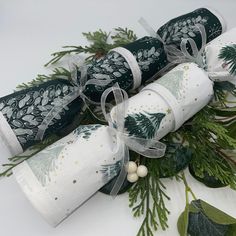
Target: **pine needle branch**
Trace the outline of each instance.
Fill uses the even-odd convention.
[[[109,42],[108,43],[111,32],[108,33],[104,31],[100,30],[93,32],[83,33],[83,35],[90,43],[89,45],[82,47],[84,46],[64,46],[63,49],[69,49],[56,52],[51,54],[53,58],[47,63],[44,65],[47,66],[51,64],[54,64],[61,60],[64,56],[69,55],[81,54],[82,53],[86,54],[86,59],[88,62],[94,59],[100,58],[101,57],[105,55],[113,48],[127,44],[132,42],[136,40],[137,38],[136,34],[131,30],[124,28],[124,29],[120,27],[115,29],[115,33],[111,38],[111,42]]]
[[[44,65],[46,67],[51,64],[54,64],[61,60],[64,56],[73,54],[77,54],[82,53],[86,51],[82,46],[64,46],[61,48],[66,49],[68,48],[68,50],[64,50],[52,53],[51,55],[53,58],[48,62]]]
[[[55,142],[59,139],[59,137],[54,135],[51,135],[51,136],[47,138],[39,143],[33,146],[21,155],[19,155],[9,158],[10,163],[3,164],[4,169],[1,173],[0,171],[0,177],[8,177],[12,175],[12,169],[21,163],[27,160],[41,151],[48,146]]]
[[[52,74],[46,75],[39,74],[36,78],[29,82],[20,84],[15,88],[19,91],[20,90],[27,89],[32,87],[37,86],[45,82],[56,79],[66,79],[70,81],[72,80],[71,73],[70,71],[62,67],[57,68],[53,69]]]
[[[165,201],[170,199],[165,192],[166,188],[163,184],[159,178],[158,173],[155,167],[155,161],[147,158],[142,157],[150,173],[144,179],[140,179],[129,191],[129,199],[130,205],[129,205],[132,209],[135,218],[136,217],[144,216],[143,222],[138,232],[137,236],[153,236],[154,234],[153,232],[157,230],[159,226],[164,230],[168,228],[168,224],[167,224],[169,212],[165,205]]]
[[[119,28],[115,28],[115,35],[111,36],[112,40],[113,38],[114,44],[115,45],[119,45],[121,46],[132,42],[136,40],[137,40],[137,36],[136,35],[133,31],[128,29],[129,28],[125,28],[117,27]]]

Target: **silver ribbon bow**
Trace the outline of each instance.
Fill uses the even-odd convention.
[[[173,45],[167,45],[166,43],[147,22],[144,18],[139,18],[139,22],[146,31],[152,37],[157,38],[161,43],[162,41],[164,48],[165,53],[166,51],[168,61],[172,63],[173,64],[178,64],[186,62],[193,62],[197,64],[202,68],[204,67],[203,59],[202,55],[204,51],[205,47],[207,43],[207,37],[206,33],[205,28],[202,24],[197,24],[195,25],[196,29],[200,32],[202,41],[202,45],[199,51],[195,41],[191,38],[187,38],[183,39],[182,40],[180,44],[180,49]],[[188,52],[187,45],[189,42],[190,46],[190,47],[192,51],[192,55]]]
[[[116,181],[110,193],[113,197],[117,195],[125,179],[127,174],[126,167],[129,161],[129,148],[134,151],[146,157],[151,158],[159,158],[164,156],[166,148],[166,145],[160,142],[154,138],[152,139],[147,139],[130,136],[125,131],[125,117],[127,109],[128,103],[128,96],[126,92],[120,88],[118,84],[115,84],[114,86],[105,90],[102,95],[101,100],[101,106],[103,114],[107,122],[108,122],[111,134],[115,135],[117,141],[116,152],[118,153],[121,147],[122,152],[121,165],[121,169]],[[110,93],[113,93],[115,100],[116,105],[115,108],[115,122],[116,120],[115,126],[110,113],[106,113],[106,99]]]
[[[46,116],[38,128],[38,131],[35,137],[35,140],[42,140],[45,132],[48,126],[57,115],[67,106],[73,101],[77,98],[80,97],[84,102],[88,109],[89,107],[87,103],[96,105],[100,105],[100,103],[90,100],[84,93],[84,91],[87,85],[107,86],[107,81],[98,80],[94,79],[87,80],[87,67],[84,63],[80,68],[80,71],[81,75],[79,80],[77,79],[77,75],[78,67],[74,64],[70,64],[69,67],[70,67],[72,82],[73,87],[73,91],[69,94],[60,99],[54,106]],[[92,113],[95,117],[96,115]],[[95,118],[99,119],[98,117]]]
[[[196,24],[195,27],[200,33],[201,34],[202,44],[200,49],[199,50],[196,43],[192,38],[188,38],[182,39],[182,40],[180,44],[180,49],[178,49],[172,46],[168,46],[169,48],[167,53],[167,57],[170,62],[174,64],[178,64],[186,62],[192,62],[196,63],[200,67],[204,69],[204,64],[203,55],[207,42],[207,38],[206,31],[204,26],[200,24]],[[188,52],[187,45],[189,43],[191,51],[192,51],[192,55]]]

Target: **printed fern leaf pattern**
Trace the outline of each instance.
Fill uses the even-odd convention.
[[[59,156],[61,152],[64,147],[64,145],[58,145],[60,146],[55,146],[51,148],[47,148],[34,156],[31,158],[27,160],[27,162],[29,166],[32,170],[34,174],[43,187],[44,186],[45,186],[47,182],[50,182],[51,180],[51,173],[57,169],[56,161]]]
[[[229,45],[222,48],[218,57],[220,58],[218,59],[223,59],[224,63],[222,66],[224,68],[228,67],[231,74],[235,76],[236,74],[236,44],[231,44],[233,45]]]
[[[194,17],[190,17],[186,19],[182,19],[176,22],[173,22],[173,24],[167,25],[169,26],[165,28],[162,34],[162,39],[168,44],[179,44],[182,39],[192,37],[190,38],[195,38],[196,36],[196,32],[199,30],[195,27],[197,23],[198,24],[202,24],[203,25],[207,23],[207,17],[203,17],[199,15],[200,16]]]
[[[39,127],[41,123],[48,114],[54,107],[58,107],[57,115],[54,118],[49,125],[50,126],[59,121],[62,115],[65,115],[66,110],[69,108],[66,105],[62,110],[61,107],[62,102],[61,100],[63,97],[65,102],[65,96],[69,94],[74,88],[68,84],[58,83],[50,83],[46,86],[32,89],[24,90],[17,92],[12,95],[9,95],[0,99],[0,110],[8,122],[16,136],[21,145],[27,147],[27,142],[34,140],[37,133]]]
[[[165,116],[167,114],[161,113],[150,113],[147,112],[143,113],[138,113],[130,115],[128,115],[125,119],[125,127],[128,132],[130,136],[134,136],[136,137],[150,139],[154,137],[156,133],[160,126],[160,124],[162,120]]]
[[[117,176],[121,168],[121,161],[118,161],[113,164],[102,165],[102,167],[100,171],[103,175],[103,182],[106,183],[110,180],[114,178],[116,176]]]
[[[102,127],[102,125],[96,124],[94,125],[83,125],[79,126],[75,131],[74,129],[74,133],[78,136],[80,136],[84,139],[89,139],[90,135],[91,137],[92,132],[96,130],[101,127]]]
[[[96,85],[96,89],[99,91],[104,89],[105,88],[103,87],[108,85],[122,76],[128,72],[131,73],[130,68],[128,64],[124,58],[119,54],[115,52],[112,52],[108,53],[107,57],[103,57],[103,58],[92,61],[90,65],[89,64],[88,72],[89,76],[91,79],[95,79],[103,82],[104,86]]]
[[[130,68],[128,64],[123,56],[116,52],[110,52],[107,56],[100,59],[95,60],[91,62],[88,67],[88,74],[91,79],[95,79],[103,82],[104,86],[96,85],[95,87],[97,91],[103,91],[105,87],[111,84],[114,84],[114,82],[119,80],[119,84],[122,85],[122,88],[128,88],[132,82],[133,79],[132,76],[130,77],[131,72]],[[161,48],[155,48],[154,46],[149,49],[141,49],[136,52],[133,52],[133,54],[136,59],[139,66],[142,71],[148,71],[151,64],[155,63],[159,60],[160,52]],[[149,39],[144,39],[148,42],[151,42],[153,40],[148,38]],[[124,78],[123,82],[120,78]],[[140,42],[144,42],[140,40]]]
[[[148,50],[149,49],[142,49],[138,50],[138,52],[134,54],[134,56],[136,59],[141,70],[148,71],[151,63],[152,64],[155,63],[159,58],[161,49],[157,49],[154,47],[152,47],[152,48]]]

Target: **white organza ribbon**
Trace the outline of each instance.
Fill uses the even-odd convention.
[[[74,86],[73,91],[69,94],[65,96],[58,101],[47,115],[39,126],[38,131],[35,137],[35,140],[42,140],[45,132],[48,126],[55,117],[67,106],[73,101],[77,98],[80,97],[84,102],[87,107],[87,103],[96,105],[100,105],[100,103],[95,102],[91,100],[83,93],[87,85],[92,85],[105,86],[107,85],[107,81],[93,79],[87,80],[87,67],[84,65],[80,67],[81,77],[79,81],[79,83],[77,79],[77,67],[73,68],[71,71],[72,82]]]
[[[186,62],[193,62],[203,69],[204,69],[204,66],[203,55],[207,42],[207,37],[206,33],[205,28],[204,26],[200,24],[196,24],[195,27],[200,33],[201,35],[202,44],[200,49],[198,51],[198,48],[195,41],[191,38],[183,38],[180,44],[180,51],[179,49],[174,47],[170,50],[168,50],[168,60],[173,63],[176,64],[180,64]],[[191,51],[192,51],[192,55],[188,52],[187,45],[189,43]]]
[[[152,139],[146,139],[133,136],[129,136],[125,131],[125,117],[127,109],[128,103],[128,96],[126,92],[120,88],[118,84],[115,84],[113,87],[106,89],[102,95],[101,100],[101,106],[103,114],[107,122],[108,122],[111,133],[115,135],[116,139],[117,147],[115,152],[120,153],[120,147],[122,151],[121,166],[120,174],[119,174],[110,194],[113,196],[116,196],[125,180],[127,174],[126,167],[129,160],[129,148],[134,151],[146,157],[151,158],[159,158],[164,156],[166,148],[166,145],[160,142],[154,138]],[[106,99],[110,93],[113,93],[115,100],[116,105],[115,110],[115,115],[114,119],[116,122],[114,123],[111,117],[110,113],[106,113]]]
[[[173,132],[180,128],[184,122],[184,119],[181,105],[178,102],[174,95],[166,88],[160,84],[156,83],[152,83],[143,88],[141,91],[148,90],[150,90],[157,94],[161,96],[164,101],[169,105],[173,113],[174,119],[174,123],[175,123]]]
[[[137,61],[133,54],[130,51],[123,47],[118,47],[111,50],[112,51],[117,52],[119,54],[125,59],[129,66],[133,76],[133,85],[132,90],[134,90],[141,86],[142,80],[142,73]]]
[[[202,68],[204,67],[202,54],[203,54],[207,41],[207,37],[206,33],[205,28],[202,24],[196,24],[195,27],[200,33],[201,34],[202,44],[200,49],[199,51],[195,41],[191,38],[183,38],[180,44],[180,49],[173,45],[167,45],[166,43],[147,22],[144,18],[139,18],[139,22],[146,31],[150,36],[156,38],[161,42],[162,42],[164,47],[164,51],[166,52],[168,61],[172,63],[173,64],[180,64],[186,62],[193,62],[197,64]],[[192,51],[192,55],[188,52],[187,45],[189,42],[191,50]]]
[[[85,64],[80,67],[81,77],[79,81],[77,79],[77,67],[74,63],[72,69],[72,64],[69,65],[70,68],[72,80],[74,86],[73,90],[70,94],[65,96],[59,100],[57,102],[52,109],[46,116],[38,127],[38,131],[35,137],[35,140],[42,140],[46,130],[49,125],[56,116],[67,106],[77,98],[80,97],[84,102],[88,109],[90,107],[86,104],[100,105],[100,103],[95,102],[88,98],[84,93],[86,86],[90,85],[103,86],[107,86],[108,82],[107,80],[87,79],[87,68]],[[118,47],[110,50],[119,53],[123,57],[124,57],[126,61],[129,66],[133,76],[133,89],[138,88],[141,84],[141,71],[139,66],[134,55],[130,51],[122,47]],[[91,110],[89,111],[95,116]]]

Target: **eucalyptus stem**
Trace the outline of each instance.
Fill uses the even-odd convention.
[[[189,193],[191,194],[194,200],[198,200],[197,199],[195,195],[190,187],[187,182],[186,177],[184,172],[182,170],[181,175],[181,179],[182,179],[185,186],[185,192],[186,200],[186,204],[189,204]]]

